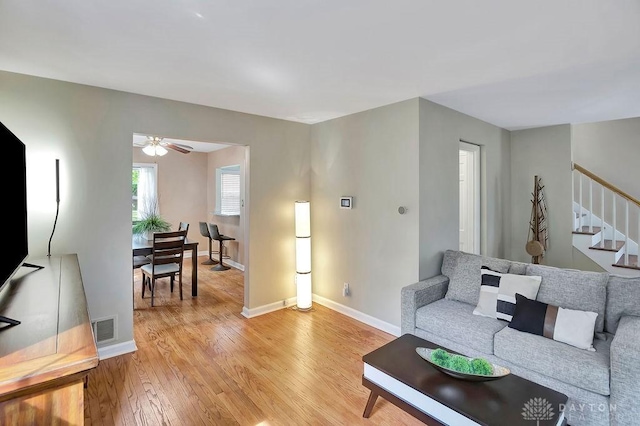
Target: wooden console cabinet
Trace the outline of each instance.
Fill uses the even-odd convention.
[[[0,324],[0,425],[82,425],[84,421],[84,384],[89,371],[98,366],[98,355],[89,316],[77,255],[70,254],[29,260],[29,262],[45,267],[38,270],[22,267],[14,277],[8,287],[0,292],[0,314],[21,321],[20,325],[9,327]]]

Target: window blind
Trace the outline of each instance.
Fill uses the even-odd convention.
[[[222,172],[220,178],[220,213],[224,215],[240,215],[240,175],[236,173],[228,173]]]

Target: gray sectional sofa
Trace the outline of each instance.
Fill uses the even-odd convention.
[[[623,426],[640,425],[640,279],[515,262],[449,250],[444,253],[440,275],[402,288],[401,334],[410,333],[468,356],[483,357],[493,363],[505,366],[515,374],[568,395],[569,400],[564,412],[570,426],[610,425]],[[480,294],[480,271],[482,265],[503,273],[543,276],[536,300],[570,309],[598,312],[594,340],[595,353],[537,335],[522,332],[509,327],[506,321],[472,314]]]

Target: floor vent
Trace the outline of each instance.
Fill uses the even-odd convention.
[[[117,324],[116,317],[114,316],[112,317],[108,317],[97,319],[92,322],[93,330],[96,341],[96,343],[101,343],[117,339],[116,338],[116,328]]]

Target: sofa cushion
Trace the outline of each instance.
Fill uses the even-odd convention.
[[[626,277],[615,275],[610,275],[607,287],[607,299],[605,313],[605,331],[612,333],[616,332],[619,322],[622,316],[627,315],[640,316],[640,277]]]
[[[441,273],[450,279],[457,265],[458,258],[461,252],[453,250],[446,250],[444,253],[441,269]]]
[[[527,263],[518,262],[512,261],[508,272],[511,274],[521,275],[525,275],[526,273]]]
[[[493,336],[508,324],[501,320],[473,315],[474,307],[465,303],[451,300],[442,299],[419,308],[416,312],[416,327],[459,343],[464,344],[474,349],[487,354],[493,354]]]
[[[536,300],[549,304],[569,309],[594,312],[598,314],[596,321],[595,332],[599,338],[603,338],[605,308],[607,292],[608,273],[573,270],[530,264],[527,268],[526,275],[541,276],[542,280]]]
[[[496,356],[516,365],[527,368],[538,373],[605,396],[610,394],[610,379],[609,370],[610,348],[612,340],[609,334],[607,340],[594,340],[595,352],[587,351],[559,342],[536,335],[523,332],[507,327],[497,333],[494,339],[494,351]]]
[[[459,251],[455,265],[449,276],[450,280],[447,292],[445,298],[449,300],[453,300],[470,304],[476,306],[479,300],[481,280],[481,267],[485,266],[497,272],[504,273],[508,272],[511,262],[506,260],[471,254]],[[448,265],[446,269],[451,269]]]

